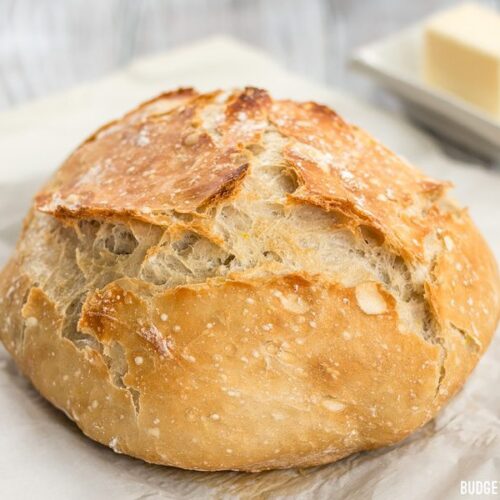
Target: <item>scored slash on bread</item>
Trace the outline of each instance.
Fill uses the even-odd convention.
[[[445,195],[450,184],[431,179],[323,105],[272,99],[265,90],[248,88],[236,91],[200,94],[190,88],[162,94],[94,133],[67,160],[37,196],[14,255],[0,276],[0,337],[25,374],[48,400],[64,411],[88,436],[119,451],[156,463],[201,470],[256,470],[314,465],[333,461],[352,453],[397,442],[431,419],[462,385],[491,340],[499,315],[499,278],[494,258],[466,212]]]

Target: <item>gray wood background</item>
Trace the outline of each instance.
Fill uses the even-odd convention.
[[[410,24],[438,9],[457,2],[453,0],[0,0],[0,110],[14,106],[26,100],[58,91],[80,82],[98,77],[142,55],[163,50],[216,33],[228,34],[265,49],[289,68],[316,80],[339,86],[373,99],[374,89],[365,78],[351,73],[345,63],[353,48]],[[486,4],[500,6],[500,0],[482,0]],[[382,105],[386,104],[380,94],[375,94]]]
[[[266,51],[288,68],[317,81],[345,89],[386,109],[401,114],[404,110],[399,101],[364,77],[351,71],[346,63],[355,48],[421,20],[437,10],[456,4],[461,0],[0,0],[0,111],[20,104],[25,101],[59,91],[87,80],[95,79],[141,56],[198,40],[213,34],[227,34]],[[464,160],[470,160],[491,167],[493,163],[465,153],[441,140],[445,152]],[[500,8],[500,0],[473,0],[490,6]]]

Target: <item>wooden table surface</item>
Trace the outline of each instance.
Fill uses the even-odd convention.
[[[454,4],[457,0],[0,0],[0,111],[28,100],[64,89],[86,80],[94,79],[142,55],[167,49],[214,34],[224,33],[264,49],[290,69],[315,80],[346,89],[379,105],[397,109],[397,102],[362,76],[350,71],[346,62],[353,49],[419,20],[438,9]],[[484,4],[500,7],[500,0],[482,0]]]

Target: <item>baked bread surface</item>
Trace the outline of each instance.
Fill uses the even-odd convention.
[[[200,94],[189,88],[163,94],[94,133],[68,159],[38,195],[27,218],[15,254],[0,275],[0,337],[23,372],[50,402],[65,412],[89,437],[116,450],[155,463],[200,470],[257,470],[323,464],[359,451],[395,443],[430,420],[460,388],[491,340],[499,317],[499,276],[494,258],[466,211],[445,196],[449,185],[426,176],[323,105],[272,99],[264,90],[248,88],[238,91]]]

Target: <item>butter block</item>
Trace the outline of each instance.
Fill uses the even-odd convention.
[[[424,39],[424,62],[423,67],[424,79],[431,85],[461,98],[495,118],[500,119],[500,15],[495,11],[476,4],[463,4],[449,10],[439,13],[430,19],[426,25]]]

